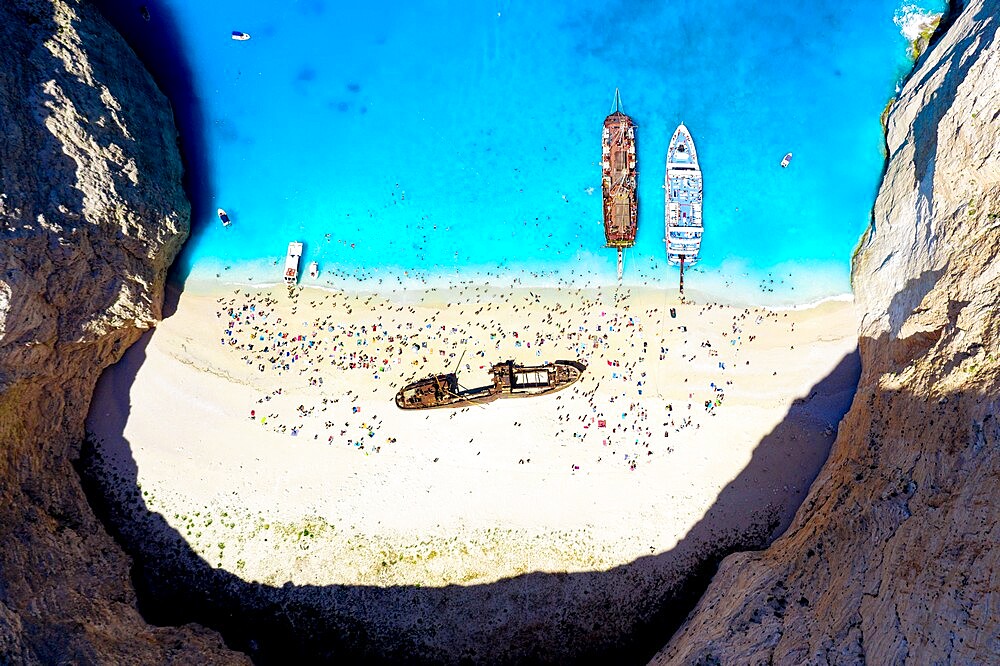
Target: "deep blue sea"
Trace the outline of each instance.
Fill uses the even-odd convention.
[[[639,128],[639,230],[636,247],[626,253],[625,282],[675,286],[678,269],[666,267],[663,240],[664,156],[672,132],[682,120],[693,133],[704,173],[704,240],[700,265],[685,275],[688,287],[764,303],[804,302],[849,291],[849,256],[867,224],[885,158],[879,115],[912,65],[904,32],[920,14],[943,11],[944,0],[843,2],[832,0],[752,2],[733,0],[511,2],[261,0],[221,1],[163,0],[149,3],[150,21],[137,23],[152,36],[168,20],[175,25],[180,51],[191,67],[190,90],[174,103],[196,105],[203,161],[195,174],[205,195],[179,267],[182,278],[262,283],[277,282],[288,240],[305,242],[305,261],[319,261],[322,283],[392,284],[482,278],[530,284],[614,282],[615,252],[603,248],[600,183],[600,130],[617,88]],[[214,212],[226,208],[234,223],[223,229]],[[789,169],[778,167],[785,152],[795,153]],[[231,40],[234,29],[252,35],[248,41]]]

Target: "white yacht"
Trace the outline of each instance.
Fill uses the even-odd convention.
[[[670,142],[666,159],[665,192],[665,241],[668,262],[673,265],[693,265],[698,261],[703,231],[702,212],[703,180],[694,143],[689,131],[683,123],[675,131]]]
[[[285,283],[289,285],[295,285],[298,278],[298,269],[299,263],[303,250],[303,243],[295,241],[289,242],[286,258],[284,276]]]

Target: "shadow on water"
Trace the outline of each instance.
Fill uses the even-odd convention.
[[[246,652],[259,664],[353,660],[377,663],[401,661],[431,663],[581,663],[600,659],[621,663],[645,663],[662,647],[696,603],[723,557],[733,551],[763,548],[787,527],[829,452],[833,437],[820,431],[827,424],[819,414],[847,413],[861,372],[857,351],[844,357],[837,368],[792,405],[783,420],[758,444],[747,467],[723,490],[703,517],[674,548],[604,571],[573,573],[530,573],[487,584],[448,587],[332,585],[268,585],[246,581],[202,559],[161,514],[148,510],[137,482],[137,467],[124,429],[128,416],[128,396],[153,331],[130,349],[121,363],[101,376],[93,403],[102,405],[101,421],[109,420],[109,440],[86,442],[77,465],[91,504],[111,533],[134,559],[132,574],[142,614],[151,623],[170,626],[194,621],[219,631],[231,647]],[[792,487],[767,483],[775,469],[806,470]],[[743,525],[739,531],[720,526]]]
[[[126,41],[145,66],[160,89],[170,101],[179,135],[179,146],[184,169],[182,184],[191,205],[191,236],[200,233],[199,221],[212,219],[212,194],[214,188],[208,164],[207,127],[203,109],[195,92],[194,74],[184,44],[184,40],[170,9],[158,3],[129,0],[92,0],[92,2]],[[186,257],[182,254],[171,268],[169,278],[171,282],[182,286],[188,269]],[[164,305],[164,317],[173,313],[169,302]],[[141,9],[148,6],[149,20],[144,19]]]

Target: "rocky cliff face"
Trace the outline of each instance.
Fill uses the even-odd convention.
[[[166,270],[187,234],[189,209],[180,186],[181,169],[170,106],[123,41],[88,3],[77,0],[13,0],[0,6],[0,260],[0,663],[163,663],[172,659],[187,663],[238,661],[215,634],[194,626],[170,629],[148,627],[136,611],[128,560],[94,517],[71,465],[98,374],[160,317]]]
[[[875,208],[874,222],[854,265],[858,300],[866,312],[860,339],[864,374],[852,410],[843,422],[832,456],[788,532],[768,550],[727,557],[705,597],[656,661],[663,663],[985,663],[1000,651],[996,593],[1000,535],[993,498],[998,481],[1000,329],[1000,139],[1000,46],[996,45],[1000,0],[974,0],[962,11],[945,37],[928,52],[889,115],[889,168]],[[0,663],[213,663],[243,660],[225,649],[217,635],[198,627],[152,628],[137,614],[128,561],[92,515],[71,465],[97,375],[160,316],[165,272],[186,233],[188,218],[170,109],[129,49],[90,6],[78,0],[13,0],[0,4],[0,388]]]
[[[841,425],[831,456],[788,531],[767,550],[730,555],[686,623],[653,662],[663,664],[814,664],[991,663],[1000,652],[1000,550],[996,493],[1000,473],[1000,205],[1000,0],[974,0],[962,9],[945,35],[925,55],[890,112],[887,133],[889,165],[875,205],[874,222],[852,268],[856,295],[865,316],[861,328],[862,377],[852,408]]]

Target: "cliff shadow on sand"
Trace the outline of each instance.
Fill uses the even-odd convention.
[[[205,662],[235,661],[215,634],[194,626],[168,632],[148,626],[136,611],[126,558],[90,510],[69,461],[78,451],[90,398],[99,373],[161,316],[162,282],[187,233],[189,207],[179,185],[181,166],[176,154],[176,133],[164,98],[123,41],[103,22],[91,3],[55,0],[17,0],[0,4],[0,222],[0,265],[0,492],[0,664]]]
[[[162,515],[146,508],[130,443],[123,434],[129,414],[129,390],[144,359],[153,331],[128,350],[121,363],[104,374],[95,393],[92,409],[112,420],[103,431],[119,435],[85,443],[78,466],[88,498],[105,525],[134,560],[132,575],[143,616],[152,624],[169,625],[196,622],[220,631],[230,646],[248,653],[260,664],[298,659],[322,663],[344,658],[376,662],[578,663],[596,659],[625,663],[646,663],[694,606],[722,558],[734,551],[763,548],[787,527],[828,454],[833,436],[823,431],[831,414],[843,415],[851,403],[860,373],[857,352],[847,355],[832,372],[792,405],[784,419],[755,449],[750,463],[720,494],[706,514],[674,548],[608,570],[577,573],[530,573],[487,584],[433,588],[416,586],[294,585],[271,586],[247,581],[204,560]],[[795,488],[767,483],[781,466],[810,470],[808,479]]]
[[[1000,296],[1000,145],[997,140],[1000,3],[995,0],[951,2],[953,19],[946,33],[923,55],[886,117],[889,162],[873,210],[874,223],[852,264],[855,294],[863,316],[859,345],[864,368],[855,399],[826,464],[792,526],[766,550],[727,557],[700,602],[653,663],[994,664],[1000,649],[996,593],[1000,529],[995,498],[1000,469],[1000,318],[996,315]]]
[[[991,488],[995,488],[1000,450],[1000,402],[996,399],[995,369],[977,365],[971,356],[959,372],[981,378],[981,387],[941,390],[929,395],[925,386],[890,388],[878,385],[867,368],[829,460],[788,530],[766,550],[733,554],[722,562],[706,593],[652,664],[803,663],[844,664],[885,663],[990,663],[997,646],[995,545],[1000,535]],[[882,337],[861,339],[862,355],[868,363],[868,350],[889,347],[887,360],[905,353],[925,354],[908,341]]]

